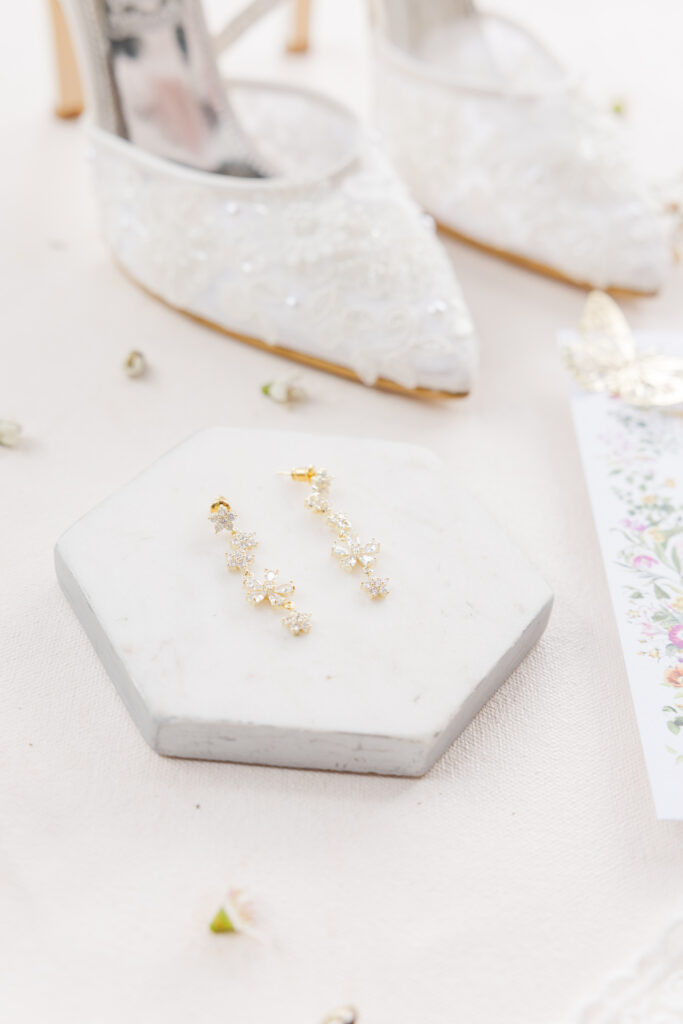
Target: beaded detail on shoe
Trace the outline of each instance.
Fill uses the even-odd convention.
[[[629,153],[623,129],[615,116],[597,109],[561,76],[546,89],[517,94],[511,89],[470,89],[416,58],[407,56],[382,38],[377,44],[376,74],[378,127],[390,153],[416,199],[444,226],[480,244],[557,271],[561,276],[597,287],[619,287],[641,291],[654,291],[661,285],[671,262],[672,221],[653,190],[642,180]]]
[[[472,323],[448,259],[434,233],[433,223],[422,214],[391,167],[374,144],[364,143],[344,170],[334,175],[319,174],[306,182],[287,176],[256,184],[191,172],[144,154],[108,133],[92,132],[96,190],[102,207],[105,238],[123,267],[144,286],[173,305],[234,332],[258,338],[352,370],[364,383],[373,384],[380,376],[409,389],[420,386],[467,393],[473,377],[476,358]]]

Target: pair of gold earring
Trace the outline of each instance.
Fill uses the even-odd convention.
[[[282,619],[282,624],[293,636],[307,634],[311,629],[312,615],[297,609],[292,599],[295,587],[292,581],[280,582],[278,570],[265,569],[262,579],[255,576],[251,570],[258,542],[254,534],[235,529],[234,525],[237,516],[226,499],[221,497],[212,503],[209,517],[217,533],[224,531],[230,533],[230,549],[225,556],[228,570],[241,573],[248,603],[255,607],[269,605],[287,613]],[[305,502],[307,508],[317,514],[324,515],[327,523],[337,534],[330,553],[338,559],[341,569],[351,573],[358,566],[363,572],[361,588],[373,600],[385,598],[389,593],[389,580],[374,573],[381,545],[374,539],[364,544],[355,532],[348,516],[332,507],[329,495],[332,476],[325,470],[310,466],[285,472],[295,481],[309,483],[312,489]]]

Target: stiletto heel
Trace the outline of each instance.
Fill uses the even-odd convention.
[[[310,43],[310,21],[312,0],[294,0],[293,16],[290,36],[286,48],[289,53],[303,53],[308,51]]]
[[[65,119],[78,117],[84,109],[81,82],[72,42],[70,31],[59,0],[48,0],[54,44],[57,85],[57,101],[55,109],[57,116]]]

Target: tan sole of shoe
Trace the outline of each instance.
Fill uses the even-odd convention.
[[[251,346],[309,367],[327,372],[355,383],[365,384],[351,369],[312,356],[300,353],[283,346],[270,344],[258,338],[232,331],[221,325],[190,312],[169,302],[136,280],[118,261],[114,261],[121,271],[129,280],[149,296],[169,308],[198,323]],[[467,396],[468,392],[454,392],[418,387],[411,389],[384,378],[379,378],[371,387],[394,394],[421,399],[446,399],[463,398]]]
[[[497,257],[507,262],[577,288],[587,291],[593,290],[595,286],[588,282],[577,280],[569,277],[554,268],[522,256],[495,247],[472,238],[436,220],[436,225],[440,232],[454,239],[470,246],[478,250]],[[607,287],[602,290],[615,297],[632,298],[655,297],[657,291],[641,291],[618,287]]]

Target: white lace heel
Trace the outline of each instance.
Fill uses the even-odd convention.
[[[549,53],[524,30],[501,18],[478,13],[470,0],[375,0],[377,97],[379,123],[387,147],[415,197],[446,231],[483,249],[543,273],[582,286],[640,294],[656,293],[665,279],[672,258],[671,217],[636,172],[615,117],[598,111],[583,99]]]
[[[105,239],[115,259],[134,281],[178,310],[252,344],[309,365],[400,392],[465,394],[471,386],[477,356],[472,324],[448,260],[432,229],[387,161],[362,135],[354,118],[345,108],[304,89],[220,80],[212,53],[231,43],[278,0],[253,0],[216,40],[210,40],[197,0],[75,0],[66,8],[77,31],[87,104],[95,122],[89,126],[95,181]],[[299,31],[298,49],[306,42]]]

